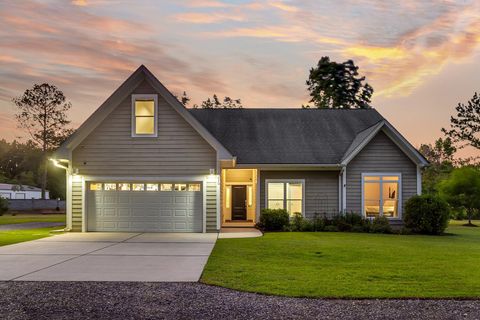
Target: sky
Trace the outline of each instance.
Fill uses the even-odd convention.
[[[442,134],[440,128],[449,126],[449,120],[458,102],[467,102],[480,87],[480,0],[415,1],[335,0],[288,1],[274,0],[257,1],[225,0],[144,1],[100,0],[0,0],[0,137],[10,140],[27,136],[16,125],[14,117],[15,109],[11,100],[36,83],[49,82],[61,89],[73,105],[70,114],[73,127],[77,127],[141,64],[146,65],[169,90],[176,94],[186,91],[195,104],[214,94],[241,99],[245,108],[271,107],[282,108],[296,108],[309,101],[305,83],[310,69],[325,55],[338,62],[353,59],[374,89],[372,105],[385,117],[416,147],[423,143],[431,143]],[[460,156],[480,156],[480,151],[469,148],[460,151]]]

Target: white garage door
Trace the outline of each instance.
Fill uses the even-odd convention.
[[[116,182],[89,182],[86,187],[87,222],[87,231],[118,231],[141,232],[202,232],[203,192],[201,182],[187,182],[181,183],[161,182],[157,183],[145,182],[120,183]]]

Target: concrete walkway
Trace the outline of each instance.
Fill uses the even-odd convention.
[[[229,238],[252,238],[264,236],[262,232],[255,228],[231,228],[227,227],[225,228],[221,228],[218,238],[220,239]]]
[[[4,225],[0,225],[0,231],[9,231],[18,230],[35,229],[40,228],[57,227],[61,227],[65,226],[65,222],[28,222],[26,223],[8,224]]]
[[[0,280],[31,281],[134,281],[167,282],[198,281],[205,265],[217,239],[217,234],[181,233],[67,233],[37,240],[6,246],[0,247]]]

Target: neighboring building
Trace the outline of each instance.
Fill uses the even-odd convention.
[[[258,219],[262,208],[286,208],[291,214],[298,212],[309,218],[317,214],[333,215],[343,212],[356,212],[366,217],[386,216],[393,222],[401,222],[405,200],[421,192],[421,169],[429,163],[396,129],[375,110],[275,109],[207,110],[187,109],[142,65],[99,107],[61,147],[55,155],[57,165],[67,169],[67,225],[74,231],[193,232],[214,232],[225,226],[253,226]]]
[[[37,187],[30,186],[24,185],[19,185],[0,183],[0,197],[7,199],[41,199],[41,189]],[[50,191],[46,190],[46,199],[49,199],[49,192]]]

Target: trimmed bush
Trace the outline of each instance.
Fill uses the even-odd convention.
[[[264,230],[269,231],[280,231],[284,230],[289,227],[289,215],[287,211],[283,209],[264,209],[261,211],[259,227]]]
[[[389,222],[388,218],[381,216],[376,216],[371,223],[370,232],[375,233],[392,233],[392,229]]]
[[[424,195],[416,196],[411,197],[406,203],[405,207],[404,222],[406,227],[417,233],[430,234],[442,234],[448,225],[450,215],[450,211],[447,202],[437,196],[429,194]]]

